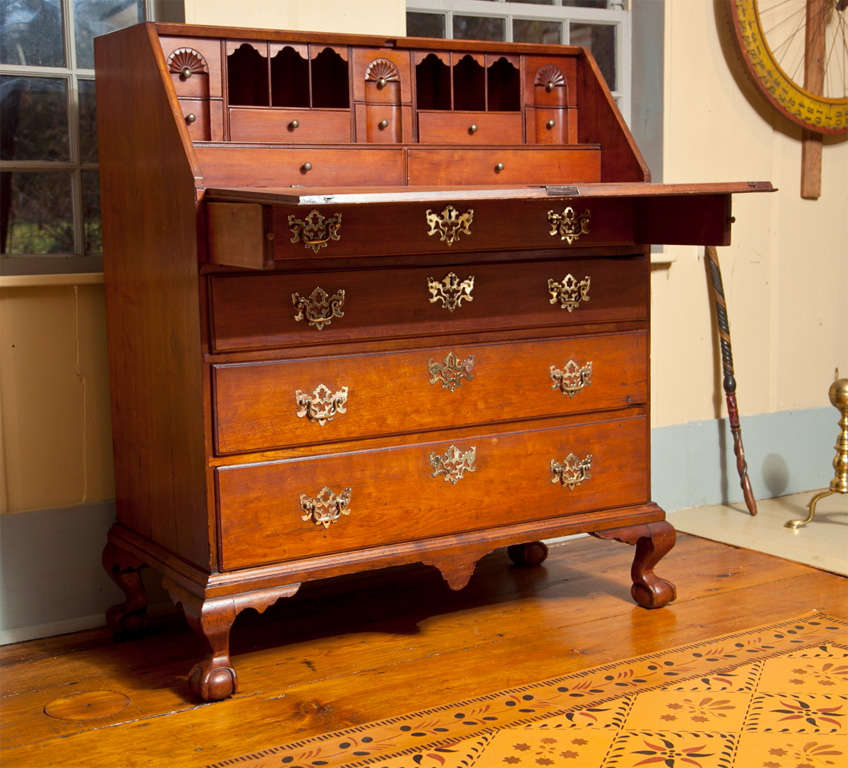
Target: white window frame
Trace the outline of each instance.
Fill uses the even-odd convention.
[[[563,5],[561,0],[555,0],[553,5],[511,2],[507,0],[407,0],[406,12],[437,13],[445,16],[445,39],[453,39],[453,15],[473,16],[505,19],[505,42],[513,42],[512,23],[515,18],[522,19],[561,22],[562,44],[569,44],[570,23],[580,22],[616,26],[615,44],[616,74],[617,82],[612,94],[626,122],[630,125],[631,111],[631,84],[632,30],[631,13],[625,0],[608,0],[606,9],[576,7]]]
[[[79,131],[79,98],[78,83],[82,80],[94,81],[94,69],[77,67],[75,29],[72,7],[74,0],[61,0],[65,65],[52,67],[0,63],[0,75],[65,79],[67,86],[68,160],[47,161],[37,160],[0,160],[0,172],[65,172],[70,174],[73,253],[0,255],[0,275],[55,274],[102,271],[102,254],[88,254],[84,252],[85,241],[82,178],[82,172],[99,170],[96,162],[82,162],[80,157],[81,145]],[[154,20],[154,0],[144,0],[145,21]]]

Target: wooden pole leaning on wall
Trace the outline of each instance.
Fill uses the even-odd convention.
[[[705,251],[705,261],[709,274],[711,290],[715,306],[716,323],[718,327],[723,373],[723,387],[725,394],[739,477],[747,509],[753,517],[757,512],[757,507],[750,482],[742,439],[736,395],[736,382],[734,373],[732,351],[727,310],[720,267],[715,246],[706,246]]]

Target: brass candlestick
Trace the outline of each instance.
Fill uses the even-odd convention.
[[[790,520],[784,525],[794,529],[798,529],[807,525],[814,517],[816,505],[821,499],[836,493],[844,494],[848,493],[848,378],[839,378],[837,369],[837,378],[830,387],[829,392],[830,401],[841,413],[841,418],[838,423],[840,430],[835,446],[836,454],[833,460],[834,476],[830,484],[829,489],[816,494],[809,503],[809,513],[805,519]]]

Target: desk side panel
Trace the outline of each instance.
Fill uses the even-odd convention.
[[[95,40],[100,175],[117,508],[119,522],[203,569],[211,567],[210,526],[207,518],[200,318],[199,312],[195,192],[187,136],[174,121],[174,98],[162,53],[150,25],[140,25]]]

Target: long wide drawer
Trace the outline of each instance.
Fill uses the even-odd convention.
[[[355,549],[646,502],[648,498],[648,418],[642,415],[624,419],[568,426],[542,426],[522,431],[489,432],[454,440],[426,441],[349,453],[215,469],[220,523],[222,567],[227,570],[292,559]]]
[[[647,401],[648,359],[647,331],[528,342],[478,344],[388,353],[351,355],[256,363],[213,366],[216,450],[222,455],[370,436],[375,436],[626,407]]]
[[[648,263],[644,257],[628,257],[545,261],[510,264],[441,265],[422,268],[226,275],[210,277],[214,350],[229,351],[357,340],[394,338],[528,327],[570,325],[588,323],[646,320],[648,311]]]

